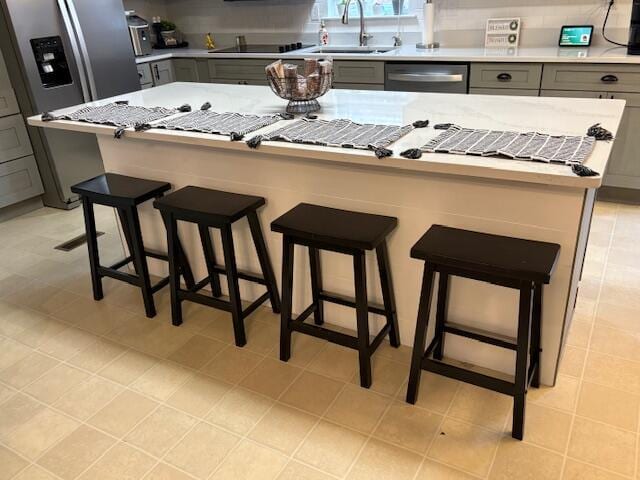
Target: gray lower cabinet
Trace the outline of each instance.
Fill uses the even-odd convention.
[[[350,83],[334,82],[332,85],[333,88],[340,89],[366,90],[384,90],[384,84],[379,84],[357,83]]]
[[[539,96],[539,90],[518,89],[506,88],[469,88],[469,94],[488,95],[493,95],[516,96]]]
[[[174,59],[173,64],[175,76],[175,80],[181,82],[199,82],[199,77],[197,61],[194,59]]]
[[[150,63],[145,63],[143,64],[138,64],[137,69],[141,86],[143,88],[149,88],[153,86],[153,80]]]
[[[487,88],[510,89],[539,90],[542,76],[542,64],[528,63],[472,63],[470,69],[470,74],[469,79],[471,88]]]
[[[162,60],[164,61],[153,62],[150,64],[153,81],[154,86],[158,86],[174,82],[175,81],[175,77],[172,60]]]
[[[15,114],[19,112],[19,107],[16,99],[15,94],[12,88],[7,88],[9,89],[0,90],[0,117],[5,116],[11,115]]]
[[[385,62],[379,61],[341,61],[335,60],[333,66],[335,83],[366,84],[384,84],[385,68]]]
[[[22,116],[19,114],[0,118],[0,163],[22,157],[32,154],[32,149],[30,141]]]
[[[42,184],[35,159],[32,155],[2,163],[0,163],[0,208],[5,207],[41,194],[44,192]]]

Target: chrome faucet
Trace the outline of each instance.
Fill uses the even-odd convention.
[[[363,7],[362,0],[357,0],[359,9],[360,21],[359,46],[366,46],[369,39],[373,37],[373,35],[365,33],[364,12]],[[352,0],[347,0],[344,8],[344,12],[342,16],[342,24],[349,24],[349,7]]]

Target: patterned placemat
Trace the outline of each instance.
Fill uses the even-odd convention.
[[[452,126],[420,148],[426,152],[434,152],[486,156],[504,156],[515,159],[540,161],[548,163],[575,164],[582,164],[589,156],[593,150],[596,140],[590,136],[557,136],[535,132],[522,133],[510,131],[501,131],[463,128],[457,125]]]
[[[234,134],[242,136],[282,120],[282,116],[278,115],[258,115],[234,113],[230,112],[226,113],[218,113],[206,110],[197,110],[190,113],[161,121],[152,125],[153,128],[160,128],[213,134],[228,135]]]
[[[266,135],[264,140],[311,144],[315,145],[362,149],[385,147],[396,141],[414,129],[412,125],[401,126],[391,125],[359,124],[347,119],[325,120],[304,118],[290,123],[285,126]]]
[[[59,120],[67,120],[115,126],[118,127],[130,127],[140,124],[147,124],[167,117],[176,114],[179,110],[160,107],[146,107],[129,105],[125,103],[110,103],[99,106],[87,106],[70,113],[55,116],[54,119]]]

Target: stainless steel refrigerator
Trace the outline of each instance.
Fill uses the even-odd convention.
[[[30,115],[93,101],[141,89],[122,0],[0,0],[0,44],[23,114]],[[103,167],[95,135],[29,127],[29,132],[45,189],[43,200],[46,205],[61,208],[71,208],[77,205],[77,197],[69,191],[72,184],[102,173]]]

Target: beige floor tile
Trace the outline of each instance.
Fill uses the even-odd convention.
[[[436,435],[434,442],[428,452],[427,456],[433,459],[460,469],[478,476],[484,477],[488,474],[494,454],[498,446],[501,435],[495,432],[447,418],[441,426],[440,433]]]
[[[396,394],[407,378],[409,369],[406,364],[394,361],[382,356],[375,355],[372,359],[372,384],[370,389],[374,391],[385,395],[392,396]],[[351,383],[360,384],[359,367],[351,380]]]
[[[409,480],[413,479],[421,464],[422,457],[414,453],[403,449],[371,438],[361,453],[347,477],[348,480],[368,480],[374,478],[381,480]]]
[[[49,471],[64,479],[74,479],[85,470],[115,443],[115,440],[100,432],[86,425],[82,425],[65,437],[39,459],[37,463]]]
[[[324,473],[296,461],[290,461],[285,468],[277,478],[277,480],[331,480],[334,478]]]
[[[33,348],[37,348],[44,342],[57,335],[64,330],[71,327],[52,318],[43,315],[36,324],[31,326],[20,332],[14,336],[15,340],[25,344]]]
[[[392,404],[385,414],[373,435],[377,438],[424,454],[431,443],[444,417],[439,415],[406,403],[397,402]]]
[[[504,480],[527,479],[533,480],[542,479],[548,480],[559,479],[562,471],[563,459],[561,455],[509,438],[505,438],[500,444],[489,478],[492,480]]]
[[[183,384],[193,375],[191,371],[183,367],[167,361],[163,361],[156,364],[135,381],[131,386],[132,389],[162,401],[167,399]]]
[[[291,357],[288,362],[293,365],[301,367],[306,367],[319,353],[327,343],[326,341],[307,335],[296,332],[293,331],[291,343]],[[279,358],[279,348],[275,347],[269,352],[268,356],[272,358]]]
[[[640,397],[636,395],[584,381],[583,381],[576,411],[577,414],[583,416],[631,431],[636,432],[638,428],[638,414],[640,407]]]
[[[34,460],[41,454],[75,429],[79,423],[50,409],[45,409],[38,413],[28,421],[20,425],[9,434],[5,441],[6,445],[28,458]]]
[[[345,384],[341,382],[310,372],[303,372],[285,392],[280,400],[281,402],[309,412],[315,415],[319,415],[323,414],[338,394]]]
[[[590,463],[627,476],[633,475],[635,467],[636,433],[627,432],[611,426],[576,417],[569,444],[568,455],[572,458]]]
[[[225,348],[227,345],[219,341],[208,338],[201,335],[195,335],[182,346],[168,356],[168,359],[194,369],[199,369],[202,367]]]
[[[640,359],[640,333],[634,333],[598,324],[594,328],[593,334],[590,346],[591,350],[609,354],[638,362]]]
[[[235,344],[235,339],[233,329],[233,325],[230,313],[221,311],[216,309],[207,308],[200,311],[185,320],[185,325],[192,321],[201,326],[199,333],[206,336],[220,341],[227,344]],[[203,323],[202,318],[203,317],[208,320]]]
[[[460,384],[458,381],[439,375],[424,371],[421,374],[420,387],[415,405],[422,408],[425,408],[434,412],[443,414],[447,412],[455,396]],[[396,395],[398,399],[404,401],[406,397],[407,385],[406,382]]]
[[[118,395],[122,392],[123,388],[117,384],[110,382],[99,377],[91,377],[84,382],[71,389],[55,402],[54,407],[80,420],[85,421],[104,407]]]
[[[59,480],[51,474],[39,467],[34,464],[23,470],[16,476],[11,480]]]
[[[244,435],[257,423],[269,408],[273,405],[274,401],[264,396],[239,387],[227,393],[222,399],[211,411],[207,416],[207,420],[239,434]]]
[[[563,476],[563,480],[623,480],[625,477],[597,468],[593,466],[582,463],[569,458],[566,462]]]
[[[325,414],[325,418],[337,423],[368,434],[372,432],[384,412],[391,401],[388,397],[385,397],[355,385],[346,385],[335,401]]]
[[[439,463],[427,459],[426,458],[415,479],[416,480],[473,480],[477,478],[461,471]]]
[[[608,304],[624,305],[630,308],[636,309],[640,308],[640,270],[618,265],[609,265],[605,268],[604,281],[599,301]]]
[[[562,375],[558,375],[555,387],[542,386],[539,388],[532,388],[528,391],[527,400],[541,405],[568,411],[572,413],[575,409],[579,388],[579,380],[573,377]]]
[[[397,362],[402,363],[408,366],[411,362],[412,350],[411,346],[403,345],[397,348],[391,346],[389,342],[385,340],[380,345],[376,351],[376,354],[390,359]]]
[[[25,358],[32,353],[32,349],[13,340],[6,338],[0,337],[0,369],[6,368]]]
[[[16,391],[12,388],[11,387],[0,384],[0,404],[2,404],[3,403],[9,399],[14,395]]]
[[[577,347],[584,348],[588,348],[592,325],[593,324],[575,319],[572,323],[569,332],[567,339],[567,344]]]
[[[138,447],[156,457],[162,457],[196,422],[196,420],[185,414],[164,406],[161,406],[148,416],[129,433],[124,439],[124,441]]]
[[[127,386],[139,378],[144,373],[157,363],[157,359],[133,350],[129,350],[118,357],[99,371],[99,375],[119,383]]]
[[[197,417],[202,417],[208,413],[211,409],[233,386],[227,382],[201,374],[194,374],[187,382],[182,385],[167,399],[166,403]]]
[[[587,353],[586,349],[566,345],[564,349],[560,365],[559,373],[577,378],[581,378],[584,368]]]
[[[351,464],[366,441],[366,437],[361,434],[322,420],[309,435],[295,455],[296,458],[321,470],[337,476],[342,476],[346,474]]]
[[[39,281],[33,281],[26,286],[22,291],[6,298],[11,302],[17,305],[30,308],[44,314],[50,315],[54,314],[81,298],[70,292],[49,285]]]
[[[71,358],[66,362],[79,368],[93,372],[98,372],[115,359],[126,351],[127,347],[118,344],[108,340],[98,338],[95,342],[91,344]]]
[[[0,446],[0,465],[3,465],[0,469],[0,480],[8,480],[12,478],[29,464],[29,462],[1,445]]]
[[[164,463],[159,463],[146,477],[145,475],[144,480],[190,480],[194,478]]]
[[[31,282],[30,279],[19,274],[13,273],[8,273],[5,275],[0,275],[0,297],[5,298],[12,296],[28,287]]]
[[[448,413],[449,416],[463,420],[488,428],[501,431],[512,407],[513,402],[512,398],[486,389],[467,384],[461,384]]]
[[[595,318],[596,325],[606,325],[628,331],[634,333],[640,333],[640,323],[637,319],[638,313],[637,309],[624,305],[605,303],[607,302],[599,302]]]
[[[46,354],[62,360],[66,360],[74,356],[96,341],[96,337],[92,334],[74,327],[65,329],[55,336],[44,342],[40,345],[39,350]]]
[[[79,478],[82,480],[93,480],[97,479],[106,480],[140,480],[155,465],[156,461],[152,458],[142,452],[123,443],[118,443],[112,448]]]
[[[301,372],[299,368],[280,361],[269,358],[265,358],[240,384],[246,388],[274,399],[276,399],[291,385],[294,380]]]
[[[34,326],[42,322],[44,317],[42,314],[26,308],[19,307],[4,300],[0,300],[0,334],[12,338],[14,338],[26,329]],[[2,291],[2,287],[0,284],[0,291]],[[2,277],[0,273],[0,278]]]
[[[311,371],[343,381],[351,381],[358,368],[358,353],[354,350],[334,344],[328,343],[314,358],[309,364],[307,368]]]
[[[288,455],[291,455],[317,422],[318,418],[295,409],[279,404],[275,404],[271,410],[266,414],[249,434],[249,438],[283,452]]]
[[[0,416],[0,439],[4,439],[16,428],[26,423],[45,408],[42,404],[21,393],[17,393],[0,405],[0,411],[3,413]]]
[[[37,352],[33,352],[24,358],[0,371],[0,381],[1,381],[15,388],[20,389],[32,382],[57,365],[60,362],[56,360]]]
[[[133,313],[124,309],[113,306],[103,301],[95,301],[91,299],[84,298],[80,298],[71,304],[57,311],[53,316],[55,318],[96,334],[104,335],[133,317]]]
[[[207,478],[239,441],[239,437],[204,423],[200,423],[193,428],[176,446],[172,448],[166,456],[165,461],[183,470],[200,479]]]
[[[525,438],[528,443],[532,443],[564,454],[569,436],[572,418],[571,414],[532,403],[528,403],[526,409]],[[512,427],[511,414],[504,430],[510,434]]]
[[[193,333],[186,329],[177,328],[169,322],[163,322],[155,325],[147,330],[147,332],[140,336],[135,343],[131,343],[133,347],[148,354],[164,358],[168,357],[172,353],[176,350],[181,347],[193,337]],[[154,318],[153,321],[160,321]]]
[[[88,374],[82,371],[64,364],[60,364],[50,370],[38,379],[25,388],[24,392],[33,396],[43,402],[51,404],[55,402],[64,394],[88,378]]]
[[[155,409],[157,403],[129,390],[125,390],[89,419],[87,423],[113,435],[117,437],[121,437],[131,430],[134,426]]]
[[[238,447],[229,454],[220,467],[211,478],[214,480],[270,480],[276,478],[287,462],[287,458],[283,455],[265,447],[246,440],[243,440]]]
[[[272,318],[270,321],[252,320],[251,317],[245,321],[247,341],[245,348],[258,354],[265,355],[274,349],[279,343],[279,333],[280,329],[279,320],[275,323]]]
[[[235,384],[239,382],[247,376],[260,362],[264,357],[234,346],[229,346],[219,354],[201,369],[202,372],[230,383]]]
[[[608,386],[640,395],[640,363],[634,362],[617,357],[590,351],[587,356],[587,360],[585,365],[584,380]]]

